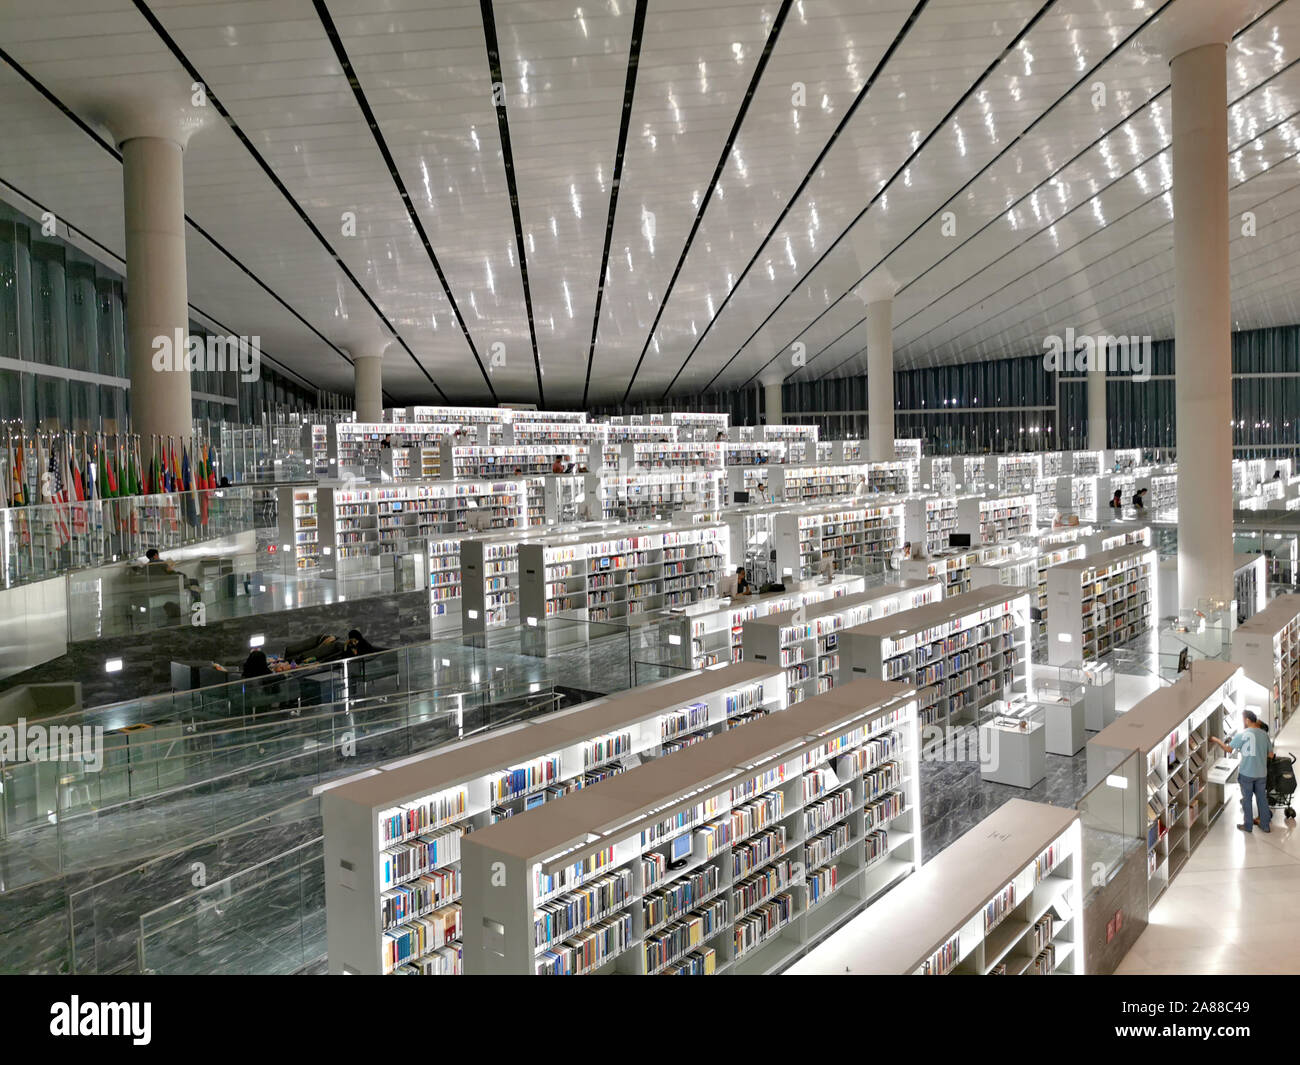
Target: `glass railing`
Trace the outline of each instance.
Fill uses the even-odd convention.
[[[203,886],[139,917],[139,972],[149,974],[184,975],[231,973],[258,975],[291,975],[327,954],[323,837],[317,837],[281,854]],[[256,950],[247,948],[255,940]]]
[[[61,504],[48,503],[0,509],[0,568],[6,586],[27,583],[142,556],[150,547],[166,552],[208,541],[251,533],[275,519],[274,498],[266,489],[231,487],[219,489],[94,500]]]
[[[559,649],[540,655],[533,627],[515,625],[490,631],[483,647],[442,640],[308,666],[267,677],[184,690],[41,719],[45,729],[73,729],[89,754],[63,760],[0,762],[0,874],[9,886],[101,863],[108,852],[145,856],[231,824],[250,814],[247,803],[273,799],[353,765],[421,750],[451,737],[467,725],[484,728],[500,718],[494,707],[512,708],[553,697],[579,701],[682,674],[663,653],[661,628],[649,617],[633,626],[553,618]],[[185,816],[173,821],[157,813],[160,804],[184,808]]]
[[[68,892],[63,928],[71,928],[71,955],[66,966],[77,973],[131,971],[232,973],[293,971],[323,955],[323,863],[309,848],[322,832],[318,797],[312,791],[310,768],[294,777],[304,755],[283,757],[277,765],[232,775],[230,793],[248,792],[238,803],[225,802],[220,819],[204,817],[205,795],[187,794],[183,814],[191,823],[167,838],[170,848],[126,868],[112,867],[97,883]],[[561,707],[562,694],[543,688],[512,700],[495,699],[478,706],[463,705],[453,720],[434,721],[384,737],[358,729],[353,756],[329,776],[350,775],[384,761],[525,721]],[[0,971],[26,971],[20,963],[0,958]],[[167,811],[156,802],[147,809],[154,820]],[[7,897],[0,893],[0,916]]]
[[[1101,748],[1089,751],[1089,778],[1097,782],[1076,804],[1083,830],[1084,864],[1090,898],[1110,882],[1124,863],[1143,844],[1146,806],[1145,776],[1139,752]]]
[[[272,711],[226,727],[191,731],[181,725],[130,729],[125,743],[104,748],[98,772],[81,761],[41,761],[6,764],[0,771],[5,834],[0,843],[0,865],[6,890],[57,875],[96,868],[116,861],[138,860],[226,830],[264,811],[300,797],[326,779],[447,742],[464,734],[555,707],[563,697],[548,685],[500,680],[456,691],[430,690],[373,697],[354,697],[307,711]]]

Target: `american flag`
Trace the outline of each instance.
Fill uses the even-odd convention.
[[[70,531],[67,518],[66,505],[68,501],[66,486],[57,456],[57,442],[51,441],[48,464],[48,470],[52,485],[53,525],[61,547],[70,541]]]

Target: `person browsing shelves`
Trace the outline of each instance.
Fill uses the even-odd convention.
[[[736,595],[748,595],[753,593],[753,588],[748,580],[745,568],[742,566],[737,568],[735,577],[736,583]]]
[[[1271,813],[1267,799],[1267,762],[1273,755],[1273,743],[1256,714],[1249,710],[1242,713],[1246,727],[1226,742],[1213,735],[1208,739],[1227,753],[1239,752],[1241,756],[1238,778],[1241,794],[1243,822],[1236,827],[1247,834],[1252,831],[1255,818],[1252,808],[1252,799],[1257,803],[1260,828],[1265,833],[1270,833]]]

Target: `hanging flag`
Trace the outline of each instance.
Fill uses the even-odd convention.
[[[69,433],[62,443],[60,463],[60,474],[64,484],[64,497],[69,506],[72,535],[84,535],[87,529],[86,510],[84,504],[84,490],[80,477],[79,465],[74,454],[75,436]]]
[[[132,436],[128,444],[130,456],[130,488],[131,494],[136,495],[144,494],[138,454],[138,437]]]
[[[67,465],[70,478],[70,492],[75,501],[81,502],[86,500],[85,486],[82,474],[82,464],[76,448],[76,437],[74,433],[68,440],[67,453]]]
[[[14,455],[13,502],[15,506],[24,506],[28,504],[26,479],[26,468],[24,454],[24,439],[20,434]]]
[[[114,447],[111,451],[106,444],[105,449],[106,481],[109,498],[118,498],[121,494],[115,459],[116,441]]]
[[[12,487],[13,465],[13,458],[12,437],[7,437],[7,449],[6,462],[0,469],[0,497],[3,507],[7,508],[13,505],[13,491]]]
[[[46,470],[47,479],[43,486],[43,492],[48,489],[52,513],[52,528],[61,548],[70,541],[70,532],[67,520],[66,507],[66,494],[57,453],[58,448],[57,441],[51,438]]]
[[[97,443],[92,444],[88,434],[84,442],[85,446],[84,459],[84,482],[87,501],[97,500],[96,478],[97,480],[96,457],[98,452]]]

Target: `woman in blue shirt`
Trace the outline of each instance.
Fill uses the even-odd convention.
[[[1252,809],[1252,797],[1258,805],[1259,824],[1263,832],[1270,833],[1271,813],[1267,801],[1267,760],[1273,756],[1273,745],[1270,737],[1253,712],[1245,710],[1243,717],[1247,727],[1226,742],[1211,736],[1210,741],[1223,749],[1226,753],[1239,752],[1241,756],[1238,778],[1244,822],[1236,827],[1249,834],[1256,819]]]

